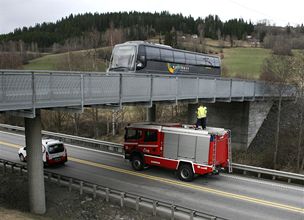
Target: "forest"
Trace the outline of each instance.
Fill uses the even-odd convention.
[[[59,20],[54,23],[45,23],[37,24],[33,27],[29,27],[17,28],[11,33],[0,35],[0,42],[17,41],[21,40],[25,43],[29,44],[33,42],[37,43],[39,48],[47,48],[52,47],[55,43],[62,44],[68,39],[83,36],[87,33],[92,31],[105,32],[109,29],[119,29],[124,31],[126,36],[126,40],[145,40],[156,35],[169,33],[173,30],[187,34],[195,34],[214,39],[225,38],[226,36],[235,37],[238,39],[243,39],[248,35],[252,34],[254,30],[254,26],[250,21],[248,22],[241,19],[232,19],[224,22],[216,15],[210,15],[204,18],[200,18],[195,19],[191,16],[186,17],[181,14],[172,14],[165,11],[160,13],[128,12],[106,13],[89,13],[74,15],[72,14]]]

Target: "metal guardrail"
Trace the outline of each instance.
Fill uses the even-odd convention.
[[[80,144],[86,147],[102,150],[119,154],[123,155],[123,151],[122,144],[120,144],[82,137],[64,134],[45,131],[42,131],[42,134],[51,137],[62,140],[69,143],[75,143]],[[288,183],[295,182],[302,184],[304,184],[304,175],[300,174],[269,169],[264,168],[245,165],[234,163],[232,163],[232,167],[234,171],[241,171],[242,174],[247,175],[251,173],[255,174],[259,178],[265,178],[270,176],[272,180],[280,179],[281,180],[287,180]],[[0,124],[0,128],[3,128],[8,130],[25,131],[23,127],[14,126],[5,124]]]
[[[79,144],[84,146],[90,148],[107,151],[123,155],[123,149],[122,144],[115,143],[111,142],[103,141],[95,139],[88,138],[76,136],[66,134],[58,133],[47,131],[42,130],[42,135],[45,137],[58,139],[66,143],[70,143]],[[2,128],[8,130],[23,132],[24,132],[24,127],[14,126],[6,124],[0,124],[0,128]]]
[[[29,110],[33,111],[32,115],[35,115],[35,109],[45,108],[68,107],[83,109],[84,106],[113,104],[121,106],[124,103],[148,103],[152,106],[152,102],[159,101],[202,100],[211,102],[222,101],[246,101],[263,100],[266,98],[274,98],[279,96],[278,87],[282,88],[282,85],[271,84],[261,81],[257,81],[215,77],[191,76],[182,75],[178,76],[160,74],[128,73],[103,73],[40,71],[11,70],[0,70],[0,111]],[[285,85],[286,89],[283,95],[286,98],[295,97],[296,91],[294,86]]]
[[[83,180],[59,174],[44,170],[44,178],[50,182],[54,182],[60,185],[67,186],[70,193],[74,189],[79,190],[79,194],[87,193],[92,195],[94,199],[98,196],[105,199],[106,202],[114,202],[118,203],[122,207],[126,207],[134,209],[137,211],[141,210],[144,211],[149,212],[154,216],[158,216],[173,220],[175,219],[186,220],[201,220],[205,219],[216,220],[226,220],[220,217],[199,211],[184,207],[171,203],[134,194],[96,184]],[[2,159],[0,159],[0,166],[2,166],[2,175],[5,175],[8,171],[8,166],[13,174],[16,170],[21,175],[27,171],[26,165]]]
[[[238,170],[242,171],[245,175],[249,172],[251,172],[257,174],[257,177],[261,179],[262,175],[267,175],[272,177],[272,180],[274,180],[278,178],[283,179],[281,178],[287,179],[288,183],[291,183],[291,181],[298,181],[304,184],[304,175],[300,174],[275,170],[258,167],[233,163],[232,165],[234,170]]]

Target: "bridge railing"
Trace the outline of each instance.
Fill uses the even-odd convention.
[[[114,73],[116,74],[98,73],[60,72],[34,71],[16,71],[0,70],[0,111],[19,110],[41,108],[45,108],[98,105],[131,103],[140,102],[169,101],[187,100],[202,100],[214,102],[219,101],[252,101],[256,99],[277,98],[282,85],[276,84],[268,84],[264,82],[225,78],[218,78],[195,76],[182,76],[162,75],[146,74]],[[295,97],[296,91],[294,87],[285,84],[283,96],[293,98]]]

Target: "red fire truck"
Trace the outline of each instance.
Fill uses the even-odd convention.
[[[195,130],[193,126],[189,125],[171,124],[142,124],[133,124],[126,127],[124,147],[125,153],[125,158],[130,160],[134,170],[143,170],[145,166],[157,166],[169,169],[176,170],[179,178],[184,181],[192,181],[195,174],[203,175],[209,173],[218,174],[221,169],[227,169],[231,173],[231,144],[230,131],[222,128],[213,128],[209,127],[205,130]]]

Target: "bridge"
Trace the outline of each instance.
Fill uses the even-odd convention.
[[[16,71],[0,70],[0,112],[8,112],[17,116],[29,118],[35,118],[37,109],[52,109],[56,110],[65,109],[71,111],[82,112],[84,107],[97,106],[106,106],[119,107],[126,105],[142,104],[148,107],[147,121],[155,121],[155,103],[163,103],[172,102],[176,104],[180,102],[188,102],[188,123],[195,124],[195,111],[199,102],[207,103],[209,113],[208,118],[209,124],[218,127],[230,128],[234,136],[232,141],[234,148],[247,148],[253,140],[276,99],[281,95],[285,99],[294,99],[296,91],[294,87],[286,85],[285,86],[261,81],[255,81],[227,78],[215,78],[196,76],[148,74],[139,73],[135,74],[125,73],[120,73],[64,72],[36,71]]]
[[[25,118],[25,138],[28,149],[28,165],[30,204],[31,211],[35,213],[45,213],[44,184],[41,147],[41,126],[40,109],[51,109],[55,110],[66,109],[73,111],[82,112],[84,107],[97,106],[105,106],[120,107],[124,105],[143,104],[149,106],[147,119],[151,121],[155,121],[155,103],[168,102],[178,103],[187,101],[188,105],[190,124],[195,118],[195,109],[199,102],[208,103],[209,112],[214,112],[213,116],[209,117],[209,123],[232,129],[234,140],[233,145],[237,147],[247,147],[253,139],[272,106],[273,101],[281,97],[288,100],[295,98],[296,91],[294,87],[287,85],[281,85],[263,82],[226,78],[215,78],[196,76],[178,76],[168,75],[117,73],[113,74],[103,73],[65,72],[0,70],[0,112],[11,114]]]
[[[266,100],[278,98],[279,94],[278,90],[279,85],[271,84],[260,81],[255,81],[226,78],[212,78],[196,76],[182,76],[166,75],[118,73],[95,73],[36,71],[18,71],[0,70],[0,112],[7,111],[19,111],[26,117],[35,117],[35,109],[52,108],[75,108],[82,109],[86,106],[99,105],[116,105],[120,106],[124,104],[137,103],[147,103],[152,106],[153,102],[181,101],[208,102],[237,102]],[[288,98],[295,96],[295,90],[287,85],[283,97]]]

